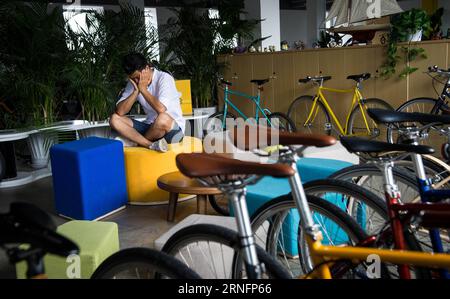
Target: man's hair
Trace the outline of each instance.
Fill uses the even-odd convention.
[[[123,68],[126,74],[129,75],[133,74],[136,71],[142,71],[145,67],[149,65],[149,64],[145,56],[139,53],[131,53],[124,56],[122,63]]]

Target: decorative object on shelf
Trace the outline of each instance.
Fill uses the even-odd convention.
[[[328,22],[334,22],[333,27],[329,29],[329,31],[337,34],[350,34],[353,38],[353,42],[357,43],[368,43],[374,38],[377,31],[388,31],[390,27],[388,23],[384,24],[377,24],[370,21],[378,19],[403,12],[396,0],[369,1],[363,0],[335,0],[325,21]]]
[[[306,47],[305,43],[303,41],[299,40],[299,41],[294,42],[294,46],[296,50],[304,50]]]
[[[274,45],[270,45],[269,48],[269,52],[275,52],[276,49]]]
[[[398,53],[400,48],[404,55],[404,62],[405,66],[398,76],[401,78],[405,78],[419,69],[411,66],[411,62],[418,58],[427,58],[424,48],[414,46],[412,42],[421,40],[422,32],[426,32],[430,30],[431,27],[430,18],[424,10],[418,9],[412,9],[412,10],[404,12],[392,18],[391,25],[392,25],[389,43],[387,53],[387,57],[386,61],[383,65],[381,75],[385,78],[389,78],[396,73],[396,67],[402,58]],[[407,45],[399,47],[397,43],[407,42]]]
[[[288,51],[289,49],[289,45],[288,41],[285,40],[281,42],[281,50],[284,51]]]
[[[248,50],[248,52],[253,53],[257,52],[256,51],[256,48],[254,46],[250,46]]]

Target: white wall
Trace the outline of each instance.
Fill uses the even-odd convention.
[[[444,35],[444,37],[447,33],[447,31],[450,27],[450,0],[440,0],[439,3],[439,7],[444,7],[445,10],[443,18],[443,24],[442,28]]]
[[[307,15],[306,10],[280,10],[280,17],[281,37],[281,41],[287,40],[289,44],[292,48],[294,42],[301,40],[306,42],[307,38]]]
[[[262,36],[271,36],[270,38],[262,42],[262,46],[263,48],[275,45],[275,50],[279,51],[281,47],[280,32],[280,4],[279,0],[265,0],[260,2],[261,8],[261,19],[265,20],[261,24],[261,32]]]

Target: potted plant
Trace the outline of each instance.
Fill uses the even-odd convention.
[[[401,61],[401,57],[399,54],[399,49],[404,53],[404,62],[405,66],[399,75],[400,78],[404,78],[418,70],[417,68],[411,67],[411,62],[420,57],[426,58],[426,54],[423,48],[414,46],[413,42],[421,41],[423,33],[431,29],[430,18],[424,10],[418,9],[413,9],[394,16],[391,21],[392,28],[391,26],[390,40],[388,45],[386,62],[384,63],[382,71],[382,76],[388,78],[395,74],[397,65]],[[403,43],[407,41],[407,45],[399,47],[399,43]]]
[[[170,18],[160,33],[161,41],[164,45],[164,52],[162,56],[162,64],[173,73],[177,79],[191,79],[191,84],[194,113],[213,115],[217,110],[217,81],[225,65],[217,61],[217,54],[230,53],[236,46],[236,42],[245,39],[251,40],[251,33],[258,20],[241,20],[240,15],[244,13],[243,9],[243,1],[218,0],[218,14],[211,16],[208,11],[189,6],[173,9],[174,17]]]

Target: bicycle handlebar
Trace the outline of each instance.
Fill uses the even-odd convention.
[[[0,246],[11,244],[30,244],[30,249],[25,251],[35,252],[37,248],[44,253],[51,253],[60,256],[66,257],[70,255],[79,253],[79,248],[75,243],[56,232],[56,228],[48,214],[36,207],[27,203],[11,203],[10,213],[0,214]]]
[[[442,69],[435,65],[436,66],[430,66],[428,69],[429,72],[432,73],[436,73],[448,76],[450,76],[450,68],[446,70],[447,69]]]

